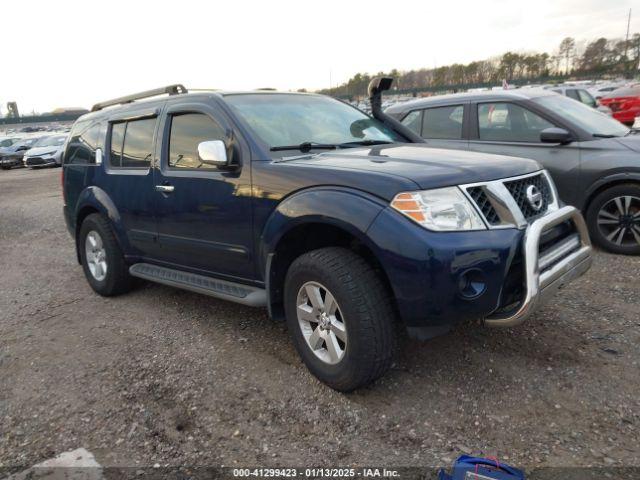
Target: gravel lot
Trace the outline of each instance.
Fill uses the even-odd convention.
[[[93,293],[85,281],[62,217],[58,169],[33,171],[19,169],[0,174],[0,467],[19,468],[81,446],[91,451],[102,465],[117,465],[340,466],[354,465],[427,466],[448,464],[462,452],[484,453],[518,466],[640,465],[640,301],[640,259],[597,253],[593,269],[525,325],[511,330],[493,330],[468,324],[443,337],[425,343],[405,342],[398,360],[387,376],[371,387],[349,395],[333,392],[315,380],[300,362],[282,325],[269,321],[265,312],[154,284],[143,283],[130,294],[106,300]]]

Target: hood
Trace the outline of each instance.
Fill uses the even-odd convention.
[[[323,168],[353,170],[406,178],[414,182],[421,188],[426,189],[493,180],[527,174],[542,169],[536,161],[522,158],[456,150],[450,150],[431,148],[426,145],[414,144],[394,144],[341,150],[302,157],[287,162]]]
[[[636,133],[638,134],[630,135],[625,137],[621,137],[613,139],[618,143],[631,150],[635,152],[640,152],[640,133]]]
[[[62,146],[44,146],[42,147],[38,147],[32,148],[28,150],[25,152],[25,156],[34,156],[41,155],[49,153],[57,153],[60,149],[61,151]]]

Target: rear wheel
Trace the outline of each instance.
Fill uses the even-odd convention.
[[[395,314],[390,302],[389,293],[376,273],[363,258],[344,248],[331,247],[311,251],[297,258],[289,269],[285,282],[285,309],[289,331],[298,352],[311,373],[330,387],[342,391],[350,391],[372,382],[384,374],[391,364],[395,342]]]
[[[601,193],[592,201],[587,213],[587,220],[592,240],[605,249],[615,253],[636,255],[640,253],[640,186],[635,184],[623,184],[608,189]]]
[[[97,293],[104,296],[113,296],[129,291],[133,283],[122,253],[108,221],[101,214],[91,214],[84,219],[81,228],[78,243],[83,269],[88,282]]]

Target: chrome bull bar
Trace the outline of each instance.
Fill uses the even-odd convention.
[[[523,240],[525,286],[524,298],[520,304],[511,311],[491,315],[484,320],[486,326],[501,327],[510,327],[520,324],[529,317],[532,313],[561,287],[584,274],[590,267],[592,263],[592,249],[586,224],[581,214],[575,207],[565,206],[535,221],[528,227]],[[570,219],[575,225],[577,233],[555,246],[552,251],[540,256],[539,251],[540,238],[543,232]]]

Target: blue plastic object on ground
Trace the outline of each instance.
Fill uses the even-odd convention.
[[[438,480],[525,480],[524,472],[516,468],[501,463],[496,459],[462,455],[456,461],[453,467],[451,474],[447,474],[442,468],[439,473]]]

